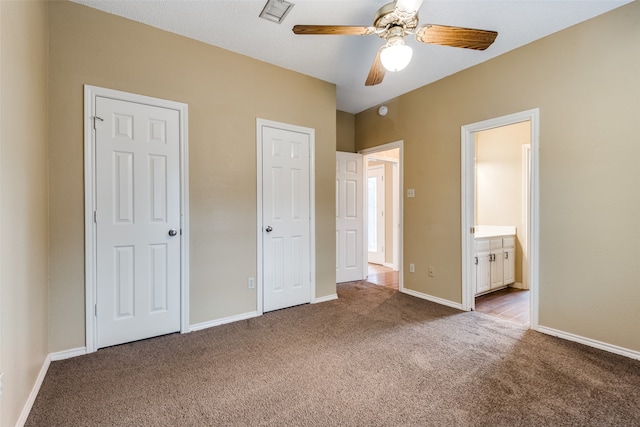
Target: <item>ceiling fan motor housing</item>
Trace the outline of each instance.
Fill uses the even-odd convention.
[[[400,16],[395,6],[395,2],[384,5],[378,10],[375,15],[373,24],[376,29],[376,34],[382,38],[387,38],[387,32],[394,28],[398,27],[402,28],[405,33],[415,30],[418,24],[418,13],[410,14],[400,14],[406,16]]]

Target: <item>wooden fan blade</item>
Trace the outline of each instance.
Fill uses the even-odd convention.
[[[378,50],[378,51],[369,73],[366,81],[364,86],[371,86],[379,84],[383,81],[386,71],[382,64],[380,58],[380,54],[384,46]]]
[[[292,30],[295,34],[304,35],[368,35],[373,33],[375,29],[374,27],[357,26],[343,26],[321,25],[295,25]]]
[[[499,33],[492,31],[465,28],[448,26],[428,24],[418,29],[416,33],[416,38],[419,42],[433,44],[463,48],[482,50],[487,49],[494,41]]]

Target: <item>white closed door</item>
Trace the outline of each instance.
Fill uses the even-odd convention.
[[[180,331],[180,207],[179,112],[174,110],[97,96],[96,101],[96,174],[96,288],[97,348],[104,347]]]
[[[342,152],[336,152],[336,279],[337,283],[361,280],[365,278],[364,257],[364,212],[363,205],[364,201],[363,188],[364,173],[363,168],[363,156],[359,154]]]
[[[384,251],[385,243],[385,199],[384,176],[384,165],[368,166],[367,177],[367,217],[368,221],[367,225],[368,229],[367,235],[368,255],[368,262],[383,265],[385,262],[385,255]]]
[[[260,128],[262,133],[262,183],[263,281],[263,310],[266,312],[311,302],[310,239],[310,136],[305,133],[264,126]]]

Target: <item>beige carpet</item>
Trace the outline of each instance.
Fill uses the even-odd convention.
[[[93,354],[52,363],[26,426],[450,426],[640,426],[640,362],[526,330],[479,313],[464,313],[366,283],[339,285],[339,300],[278,311],[256,318],[185,335],[177,334],[105,349]]]

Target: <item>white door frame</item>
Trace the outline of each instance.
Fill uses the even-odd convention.
[[[462,309],[468,311],[474,309],[475,297],[472,282],[472,263],[474,247],[472,229],[475,225],[475,132],[527,121],[531,122],[530,133],[531,154],[529,219],[528,242],[529,266],[530,308],[530,329],[538,329],[539,275],[539,130],[539,109],[537,108],[463,126],[461,130],[461,170],[462,198],[461,202],[462,210],[461,214],[462,238]]]
[[[175,110],[179,113],[180,193],[180,225],[181,229],[180,240],[180,277],[181,281],[180,324],[180,333],[186,333],[190,331],[189,322],[189,236],[188,151],[188,104],[140,95],[88,85],[84,85],[84,177],[85,201],[84,205],[85,237],[85,344],[87,353],[96,352],[97,324],[95,316],[97,287],[96,264],[96,250],[97,240],[94,214],[96,207],[95,166],[95,139],[94,124],[96,97],[103,97]]]
[[[263,192],[262,188],[263,182],[263,160],[262,152],[263,148],[262,127],[270,127],[278,129],[306,134],[309,136],[310,151],[309,166],[309,174],[310,234],[309,239],[310,249],[309,253],[310,257],[310,301],[312,304],[316,302],[316,251],[315,224],[316,220],[315,201],[315,129],[309,128],[263,119],[257,117],[256,122],[257,187],[257,276],[256,280],[257,298],[256,310],[259,316],[263,314],[263,276],[264,272],[263,253],[263,209],[262,202]]]
[[[393,258],[391,263],[384,262],[384,265],[398,271],[400,268],[398,257],[399,243],[399,222],[400,218],[399,211],[400,200],[399,179],[399,159],[383,156],[379,156],[372,154],[370,158],[390,163],[392,167],[392,177],[393,181],[392,190],[392,221],[393,227],[392,232]],[[385,248],[385,254],[386,252],[386,246]]]
[[[529,238],[530,206],[531,174],[531,143],[522,145],[522,192],[523,196],[522,201],[522,222],[526,228],[523,233],[525,245],[525,253],[523,257],[522,268],[522,289],[526,290],[530,289],[529,282],[529,256],[526,252],[529,248]]]
[[[399,207],[401,199],[400,195],[401,193],[399,185],[399,179],[400,175],[399,170],[399,161],[392,161],[393,169],[393,193],[392,197],[393,209],[393,258],[391,267],[395,270],[399,271],[400,267],[398,253],[400,246],[399,241],[401,234],[399,224],[401,219]]]
[[[397,221],[393,222],[398,224],[394,246],[397,244],[397,249],[394,247],[394,261],[399,272],[399,291],[404,293],[403,278],[403,229],[404,225],[403,206],[404,201],[403,192],[404,163],[403,159],[404,153],[404,140],[397,141],[358,151],[358,152],[364,156],[364,161],[366,161],[367,157],[376,153],[398,148],[399,150],[399,159],[385,159],[385,161],[397,161],[397,176],[394,172],[394,181],[397,177],[397,185],[393,185],[396,190],[398,195],[394,194],[394,202],[397,202],[397,206],[394,206],[394,215],[396,214],[395,210],[397,209]],[[366,243],[363,247],[365,260],[367,259],[368,249]],[[366,215],[364,217],[364,230],[367,230]],[[364,276],[367,277],[367,265],[365,264],[365,269]],[[364,191],[364,196],[366,199],[366,191]]]

